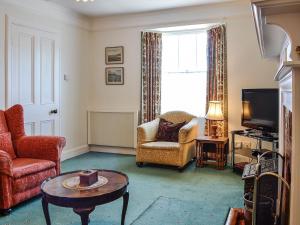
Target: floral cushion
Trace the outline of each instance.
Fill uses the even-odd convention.
[[[156,140],[159,141],[178,142],[178,135],[179,131],[186,123],[187,122],[177,123],[173,123],[164,119],[161,118],[159,124],[158,133],[157,131]]]
[[[11,133],[7,132],[5,133],[0,134],[0,150],[2,150],[6,152],[10,155],[11,159],[15,159],[16,157],[13,147],[12,141],[11,138]]]

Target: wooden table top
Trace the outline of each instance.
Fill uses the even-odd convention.
[[[81,191],[79,190],[73,190],[63,187],[63,181],[71,177],[78,176],[81,171],[76,171],[65,173],[51,179],[51,178],[43,183],[41,187],[43,193],[49,196],[60,198],[79,199],[104,196],[118,191],[125,188],[129,184],[127,175],[120,172],[109,170],[98,170],[98,175],[104,177],[108,179],[108,183],[100,187],[93,189]]]
[[[197,141],[201,141],[216,142],[225,142],[225,143],[229,140],[228,137],[223,137],[213,138],[210,136],[198,136],[198,137],[194,139]]]

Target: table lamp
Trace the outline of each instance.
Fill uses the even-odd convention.
[[[212,121],[211,128],[211,137],[214,138],[218,138],[217,133],[217,129],[218,125],[217,125],[216,121],[220,121],[224,120],[224,117],[222,112],[221,101],[210,101],[208,111],[205,117],[207,120],[211,120]]]

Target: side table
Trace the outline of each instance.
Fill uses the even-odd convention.
[[[202,167],[206,164],[212,164],[216,165],[217,169],[223,170],[227,162],[228,144],[229,139],[226,137],[213,138],[209,136],[200,136],[195,139],[196,145],[196,167]],[[209,157],[209,152],[205,148],[205,144],[213,144],[215,145],[215,149],[213,153],[215,153],[215,157],[213,158]]]

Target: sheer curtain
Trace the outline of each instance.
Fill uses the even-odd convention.
[[[224,116],[224,121],[218,123],[218,128],[217,132],[219,136],[228,137],[228,99],[227,76],[227,56],[226,33],[226,29],[225,24],[208,30],[207,34],[208,38],[207,59],[208,67],[207,90],[207,109],[209,101],[222,101],[222,109]],[[207,121],[206,126],[206,134],[210,134],[208,129],[210,126],[209,121]]]
[[[160,33],[148,32],[142,32],[142,94],[141,111],[142,109],[141,117],[142,123],[148,122],[156,118],[160,114],[161,100],[161,73],[162,51],[162,36]]]
[[[196,116],[204,117],[206,112],[206,98],[207,76],[207,31],[181,31],[179,32],[164,33],[162,37],[163,48],[162,57],[162,69],[161,92],[161,114],[170,111],[178,110],[187,112]]]

